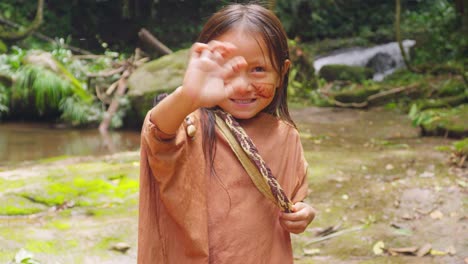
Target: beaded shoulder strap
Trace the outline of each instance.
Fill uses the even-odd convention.
[[[273,175],[270,169],[259,154],[258,150],[250,138],[236,120],[228,113],[219,110],[215,111],[216,121],[216,125],[227,140],[233,151],[245,169],[258,190],[267,198],[276,204],[283,212],[291,212],[292,208],[292,203],[285,194],[279,183]]]

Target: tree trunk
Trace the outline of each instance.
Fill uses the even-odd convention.
[[[29,27],[28,27],[22,31],[12,32],[0,32],[0,39],[8,40],[13,41],[17,41],[25,38],[35,31],[42,24],[43,18],[43,12],[44,0],[38,0],[36,15],[35,19],[32,22]]]
[[[395,29],[396,39],[406,67],[411,71],[414,72],[418,72],[411,65],[407,55],[404,49],[402,42],[400,27],[401,4],[401,0],[396,0],[395,22]]]

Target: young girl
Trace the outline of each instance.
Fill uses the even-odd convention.
[[[258,5],[246,5],[235,4],[226,7],[212,16],[202,30],[198,42],[193,45],[183,84],[149,111],[142,128],[141,158],[138,263],[293,263],[290,233],[302,233],[315,216],[314,208],[303,202],[307,195],[306,171],[307,167],[297,130],[289,115],[287,104],[287,87],[290,62],[286,35],[277,17],[270,11]],[[218,111],[224,112],[240,125],[258,149],[259,153],[293,205],[289,213],[283,212],[259,191],[240,162],[227,140],[216,126],[215,116]]]

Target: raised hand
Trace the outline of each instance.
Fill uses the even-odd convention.
[[[247,62],[244,58],[239,56],[233,57],[232,55],[236,48],[233,44],[227,42],[211,41],[208,44],[196,43],[191,48],[190,60],[185,74],[183,84],[181,90],[184,94],[190,98],[193,103],[192,108],[207,107],[211,107],[216,105],[232,93],[232,89],[225,85],[225,80],[231,76],[239,72],[247,66]]]

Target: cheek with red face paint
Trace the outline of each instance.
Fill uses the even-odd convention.
[[[269,83],[252,83],[252,84],[255,89],[256,95],[257,95],[264,98],[270,98],[274,96],[275,88],[275,87],[273,84]]]

